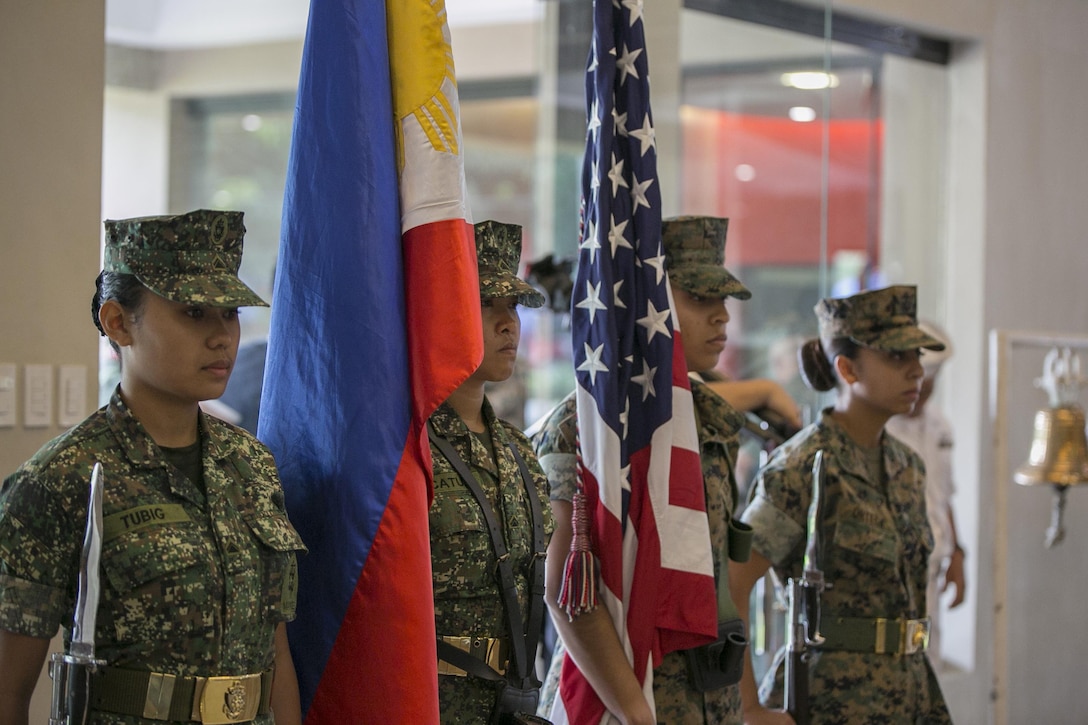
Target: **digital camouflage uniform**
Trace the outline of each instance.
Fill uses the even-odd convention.
[[[6,480],[0,496],[0,628],[28,636],[51,638],[59,625],[71,626],[91,473],[95,461],[103,466],[104,495],[101,593],[96,630],[96,654],[112,667],[201,676],[259,673],[273,666],[275,626],[294,617],[297,582],[295,554],[305,548],[285,514],[283,495],[272,456],[265,446],[242,430],[202,413],[199,418],[204,474],[203,489],[170,464],[115,391],[109,404],[48,444]],[[130,725],[163,721],[95,712],[90,721],[99,725]],[[264,724],[274,722],[270,714],[253,721]]]
[[[221,307],[268,306],[265,301],[238,279],[237,274],[240,265],[245,231],[242,211],[197,210],[186,214],[110,220],[105,223],[104,271],[134,275],[153,292],[175,302]]]
[[[728,552],[728,524],[735,509],[736,484],[733,480],[733,463],[739,443],[738,434],[744,423],[744,417],[706,385],[693,379],[692,390],[698,424],[701,467],[703,472],[715,573],[727,576],[727,568],[721,560],[721,552]],[[691,685],[686,659],[683,652],[673,652],[665,655],[660,665],[654,669],[653,683],[656,712],[659,722],[679,725],[704,723],[727,725],[741,722],[739,687],[731,686],[703,694]],[[571,502],[577,485],[575,437],[576,417],[575,397],[572,392],[549,414],[533,438],[534,447],[549,481],[552,499]],[[564,649],[560,643],[554,656],[542,696],[541,713],[547,713],[556,694]]]
[[[736,505],[737,489],[734,468],[744,416],[699,380],[691,380],[716,579],[727,575],[727,564],[722,557],[747,559],[747,551],[729,552],[729,530]],[[664,220],[661,232],[666,266],[672,286],[707,298],[750,298],[751,294],[723,265],[728,219],[687,215]],[[660,665],[653,670],[653,688],[658,722],[680,725],[729,725],[741,723],[740,689],[734,685],[703,694],[692,686],[684,652],[666,653]],[[576,403],[573,391],[547,416],[533,437],[534,447],[550,483],[551,499],[572,502],[577,483],[575,434],[576,424]],[[549,671],[539,712],[547,715],[557,692],[564,651],[560,640]],[[718,609],[736,616],[736,607],[729,601]]]
[[[827,409],[819,419],[778,448],[760,474],[741,519],[754,528],[753,548],[769,560],[781,581],[801,577],[806,539],[806,519],[812,495],[812,463],[817,450],[823,450],[825,478],[821,567],[829,587],[822,594],[822,624],[840,617],[859,618],[919,619],[926,616],[927,569],[932,542],[924,498],[925,466],[915,452],[890,435],[883,435],[880,449],[881,480],[872,481],[870,455],[847,434]],[[865,723],[907,725],[949,723],[950,717],[933,670],[923,651],[905,655],[836,650],[829,638],[829,648],[816,653],[810,666],[811,723],[818,725]],[[822,300],[816,307],[824,347],[834,337],[849,337],[863,345],[882,350],[936,349],[941,343],[916,328],[914,287],[899,286],[836,300]],[[770,707],[783,706],[783,652],[779,652],[761,688],[761,700]]]
[[[479,504],[452,465],[432,442],[431,447],[434,475],[434,497],[429,516],[436,630],[439,637],[510,638],[503,597],[496,575],[498,568],[490,533]],[[533,534],[529,503],[518,464],[507,444],[513,443],[528,467],[541,510],[545,542],[555,527],[547,497],[547,482],[527,438],[513,426],[497,418],[485,396],[482,411],[494,453],[494,458],[481,438],[471,432],[450,405],[442,404],[429,419],[435,433],[449,442],[474,475],[501,526],[512,566],[524,631],[529,609],[529,576],[534,559]],[[540,307],[544,296],[516,276],[521,250],[521,228],[515,225],[486,221],[475,225],[481,299],[514,296],[525,306]],[[441,723],[468,725],[487,723],[496,701],[496,684],[473,676],[439,675],[439,707]]]
[[[812,491],[812,462],[817,450],[824,450],[825,489],[823,574],[830,587],[822,593],[822,621],[838,617],[924,618],[929,553],[932,545],[924,499],[924,466],[915,453],[888,434],[882,438],[885,483],[868,481],[865,453],[825,410],[821,419],[778,448],[762,472],[741,519],[754,528],[753,548],[771,561],[780,580],[801,577],[806,533],[806,518]],[[839,651],[818,652],[810,666],[812,723],[938,723],[951,721],[928,658],[921,652],[905,656]],[[782,651],[775,658],[776,681],[765,679],[760,698],[769,706],[782,707]]]
[[[171,463],[124,402],[120,385],[107,405],[49,443],[6,480],[0,494],[0,628],[32,637],[51,638],[59,625],[72,625],[93,464],[101,463],[103,471],[103,518],[100,598],[95,631],[96,656],[106,661],[108,672],[153,672],[181,677],[253,675],[273,668],[275,627],[294,617],[297,588],[296,553],[305,547],[285,514],[283,493],[271,452],[243,430],[196,411],[201,479],[195,482]],[[177,302],[228,308],[266,303],[237,278],[245,229],[241,212],[198,210],[188,214],[107,221],[104,272],[135,275],[151,292]],[[164,722],[92,709],[91,722],[100,725],[128,725]],[[141,711],[151,686],[138,693],[126,690]],[[92,702],[106,690],[92,683]],[[273,723],[271,713],[252,722]]]
[[[489,532],[478,503],[451,464],[432,443],[431,450],[434,469],[434,500],[429,513],[431,549],[437,636],[509,637],[503,598],[496,578],[497,564]],[[532,485],[539,494],[546,538],[555,527],[547,501],[547,482],[524,435],[505,422],[497,419],[485,398],[484,414],[498,463],[489,454],[485,445],[471,432],[450,406],[443,404],[429,419],[437,435],[447,440],[472,471],[501,523],[516,582],[523,626],[528,613],[528,577],[533,560],[532,533],[528,502],[517,463],[506,444],[513,442],[533,475]],[[472,676],[439,676],[440,719],[445,723],[486,723],[495,701],[496,691],[494,684]]]

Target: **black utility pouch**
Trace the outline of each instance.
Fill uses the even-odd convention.
[[[745,651],[748,643],[743,620],[736,618],[718,623],[718,639],[712,643],[685,651],[690,676],[694,688],[701,692],[709,692],[739,682],[743,671]]]
[[[539,701],[540,687],[528,688],[518,688],[507,684],[500,692],[490,719],[490,725],[551,725],[550,721],[535,715]]]

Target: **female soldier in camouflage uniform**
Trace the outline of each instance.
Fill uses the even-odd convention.
[[[820,337],[807,342],[801,352],[805,383],[820,392],[838,387],[837,401],[819,419],[777,449],[760,475],[742,519],[755,530],[750,562],[730,569],[732,592],[746,618],[749,592],[754,584],[772,565],[781,581],[801,576],[806,538],[806,518],[812,495],[812,467],[816,451],[823,450],[825,482],[821,531],[823,552],[820,564],[829,588],[823,592],[820,631],[826,638],[810,665],[810,722],[817,724],[934,724],[951,722],[943,697],[925,652],[926,592],[929,553],[932,545],[924,498],[924,466],[914,451],[883,431],[890,416],[909,412],[917,402],[923,377],[920,348],[940,350],[944,345],[917,327],[915,287],[896,286],[843,299],[823,299],[816,307]],[[788,715],[764,709],[757,697],[755,681],[749,668],[742,683],[746,723],[790,722]],[[781,707],[783,692],[781,651],[760,693],[768,706]]]
[[[202,413],[197,403],[223,394],[239,342],[238,306],[266,304],[237,278],[244,232],[241,213],[202,210],[176,216],[107,221],[105,261],[92,307],[95,324],[121,354],[121,380],[108,405],[48,444],[5,481],[0,498],[0,723],[27,723],[30,697],[57,626],[71,626],[88,503],[88,482],[95,462],[103,468],[103,528],[95,654],[108,664],[92,677],[90,722],[100,725],[202,722],[300,723],[297,684],[283,624],[294,616],[296,586],[295,555],[305,548],[287,518],[277,472],[270,452],[249,433]]]
[[[575,434],[576,406],[573,392],[547,415],[533,441],[551,486],[551,504],[558,524],[548,556],[548,601],[562,641],[551,664],[545,695],[548,700],[555,696],[564,650],[573,657],[605,706],[624,723],[668,723],[672,725],[731,725],[740,724],[740,696],[735,683],[704,692],[694,686],[687,656],[683,651],[667,653],[652,674],[655,708],[652,712],[604,607],[581,614],[571,622],[556,602],[572,537],[572,502],[577,483]],[[726,325],[730,318],[724,303],[729,296],[744,300],[752,295],[723,265],[728,219],[690,216],[665,220],[661,231],[665,260],[680,323],[685,359],[690,372],[714,369],[726,344]],[[716,579],[727,575],[728,559],[744,559],[747,554],[748,533],[741,533],[733,519],[737,494],[733,465],[745,416],[698,379],[691,382]],[[736,616],[736,608],[728,597],[717,606],[722,620]]]
[[[547,482],[526,437],[512,425],[496,418],[484,391],[485,383],[507,380],[514,371],[520,334],[519,304],[540,308],[544,296],[516,276],[521,250],[521,227],[486,220],[475,226],[483,327],[484,357],[480,367],[433,413],[428,424],[434,473],[434,499],[429,515],[436,626],[439,643],[439,700],[441,723],[464,725],[489,722],[504,684],[513,676],[534,681],[536,638],[542,619],[529,626],[533,613],[543,614],[543,552],[554,525],[547,504]],[[517,605],[508,608],[499,576],[501,571],[482,501],[473,493],[473,482],[484,497],[508,555]],[[517,647],[524,647],[527,672],[515,673]],[[534,580],[539,565],[539,581]]]

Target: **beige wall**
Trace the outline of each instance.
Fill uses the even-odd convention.
[[[0,429],[0,469],[9,472],[47,440],[61,432],[53,413],[54,424],[48,428],[24,429],[22,425],[23,366],[28,363],[73,364],[87,366],[88,413],[96,406],[97,334],[88,312],[99,262],[99,217],[101,165],[104,3],[100,0],[73,4],[55,0],[3,4],[0,15],[0,102],[4,107],[0,154],[0,304],[6,312],[0,324],[0,363],[18,364],[18,426]]]
[[[1088,185],[1088,149],[1083,141],[1084,120],[1088,107],[1085,78],[1086,52],[1080,30],[1088,26],[1088,4],[1077,0],[1053,0],[1040,4],[1002,0],[986,55],[989,73],[987,108],[985,302],[982,306],[986,327],[1088,333],[1088,292],[1083,235],[1088,226],[1088,207],[1082,199]],[[994,482],[1008,487],[1007,531],[1001,518],[995,517],[994,534],[1007,542],[1009,557],[1000,563],[1008,580],[1006,626],[999,633],[1009,654],[1007,670],[1009,722],[1070,722],[1088,712],[1088,693],[1081,683],[1082,653],[1088,650],[1088,630],[1082,625],[1083,599],[1088,587],[1080,573],[1088,556],[1088,498],[1085,491],[1072,491],[1066,511],[1069,536],[1056,550],[1045,550],[1042,543],[1051,503],[1049,492]],[[1021,354],[1010,401],[1008,471],[1026,460],[1033,411],[1047,401],[1030,383],[1041,371],[1042,349],[1035,355]],[[985,457],[983,471],[993,474],[995,462]]]
[[[86,366],[87,413],[96,406],[97,334],[90,317],[90,301],[99,264],[101,159],[102,155],[104,1],[36,0],[32,2],[6,2],[0,5],[0,103],[4,107],[0,147],[0,304],[5,313],[0,320],[0,362],[18,365],[18,425],[0,430],[0,468],[5,476],[49,439],[61,432],[54,409],[53,426],[25,430],[22,424],[23,366],[31,362]],[[39,685],[30,722],[48,721],[48,689]]]

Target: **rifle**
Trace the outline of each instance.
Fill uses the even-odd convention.
[[[102,542],[103,516],[102,466],[96,462],[92,470],[85,535],[81,557],[76,603],[69,647],[65,653],[54,653],[51,657],[49,673],[53,681],[51,714],[48,725],[83,725],[88,721],[90,701],[90,677],[105,661],[95,658],[95,628],[100,590],[99,568]]]
[[[763,449],[769,452],[797,433],[799,429],[795,427],[786,419],[775,411],[768,408],[762,408],[754,411],[750,411],[745,414],[745,424],[743,430],[750,434],[761,442]]]
[[[809,664],[814,648],[823,643],[825,638],[820,634],[821,592],[830,586],[825,583],[822,567],[822,540],[820,531],[823,515],[823,492],[824,486],[823,449],[815,454],[812,468],[813,492],[807,518],[807,536],[801,580],[790,577],[787,584],[788,598],[788,613],[787,652],[785,672],[785,708],[798,725],[808,725],[810,712],[809,691]]]

